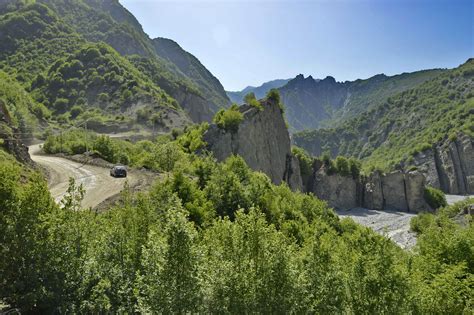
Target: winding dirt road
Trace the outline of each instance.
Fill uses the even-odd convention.
[[[82,204],[83,208],[95,207],[107,199],[119,193],[127,180],[131,187],[138,183],[140,176],[133,172],[129,172],[127,178],[114,178],[109,175],[109,169],[101,167],[83,164],[59,157],[45,155],[41,154],[40,145],[33,145],[29,147],[29,152],[33,161],[46,168],[49,174],[48,185],[51,193],[57,202],[61,201],[67,190],[70,177],[74,178],[77,184],[82,184],[86,192]]]

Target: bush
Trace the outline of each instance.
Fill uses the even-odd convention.
[[[263,106],[262,105],[256,98],[255,94],[252,92],[251,92],[246,95],[245,94],[244,101],[245,103],[256,108],[260,110],[263,110]]]
[[[268,92],[266,96],[267,100],[271,101],[275,103],[279,106],[282,113],[284,112],[284,107],[282,103],[281,102],[280,94],[278,90],[273,88]]]
[[[441,190],[431,187],[426,187],[424,193],[424,198],[427,203],[434,209],[439,209],[437,208],[443,207],[447,205],[447,203],[445,195]]]
[[[222,109],[216,113],[213,120],[219,128],[226,130],[224,131],[229,131],[233,133],[237,132],[240,124],[243,119],[243,114],[239,110],[237,105],[233,104],[229,109],[225,110]]]
[[[421,213],[411,219],[410,223],[410,227],[411,231],[416,232],[414,233],[420,234],[427,229],[431,225],[434,220],[434,216],[432,214],[428,213]]]
[[[300,166],[300,172],[303,179],[304,180],[308,179],[310,175],[311,177],[312,171],[312,163],[313,163],[312,159],[309,155],[304,149],[297,147],[292,147],[292,154],[298,159]]]

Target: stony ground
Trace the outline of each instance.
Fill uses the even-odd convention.
[[[380,234],[385,235],[403,248],[410,249],[416,244],[416,234],[410,231],[410,219],[417,214],[397,211],[389,211],[373,210],[362,208],[355,208],[350,210],[341,210],[337,212],[340,217],[349,217],[359,224],[372,228],[376,232]]]
[[[371,228],[376,232],[387,236],[401,247],[407,249],[411,249],[416,243],[416,234],[410,231],[410,219],[417,214],[398,211],[380,210],[373,210],[362,208],[355,208],[350,210],[340,210],[336,211],[340,217],[349,217],[358,223]],[[453,204],[457,202],[473,196],[445,195],[449,204]]]

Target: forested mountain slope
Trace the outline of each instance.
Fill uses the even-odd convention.
[[[410,73],[405,73],[393,76],[387,76],[383,74],[377,75],[365,80],[338,82],[331,76],[321,80],[315,79],[311,76],[305,78],[301,74],[279,89],[283,102],[287,109],[287,118],[292,131],[300,131],[308,129],[315,129],[340,123],[345,120],[373,108],[385,100],[390,96],[408,89],[413,88],[426,81],[439,75],[444,70],[427,70]]]
[[[375,167],[383,169],[405,168],[414,162],[413,156],[422,151],[448,138],[454,139],[459,131],[473,138],[474,131],[474,59],[470,59],[457,68],[443,72],[438,76],[416,87],[394,95],[370,110],[346,121],[336,128],[307,131],[295,134],[293,139],[295,144],[304,148],[313,155],[320,155],[327,150],[332,156],[341,155],[357,157],[364,160],[366,167]]]
[[[208,102],[211,110],[214,114],[219,108],[226,107],[231,104],[230,103],[222,85],[216,77],[202,65],[200,61],[194,56],[181,48],[179,44],[170,39],[164,38],[156,38],[152,40],[152,44],[157,54],[164,59],[172,63],[194,83]]]
[[[195,121],[210,120],[213,114],[218,108],[227,106],[229,102],[220,83],[196,60],[195,69],[208,73],[209,77],[197,79],[184,73],[173,63],[159,56],[151,40],[143,31],[140,25],[132,15],[115,0],[100,1],[86,0],[82,1],[46,0],[30,1],[10,0],[0,5],[0,13],[2,17],[0,24],[0,68],[17,79],[29,90],[33,90],[36,100],[53,110],[53,118],[65,111],[56,111],[54,103],[56,99],[50,94],[44,98],[45,87],[39,88],[45,79],[52,80],[48,75],[54,74],[50,66],[63,59],[75,60],[76,51],[90,48],[92,43],[103,42],[110,45],[122,55],[115,54],[113,60],[115,66],[111,68],[110,60],[99,60],[99,63],[108,62],[99,68],[98,62],[84,77],[82,72],[78,72],[73,79],[83,80],[79,85],[70,80],[68,88],[62,85],[55,88],[63,101],[70,97],[68,109],[77,103],[83,112],[94,107],[107,124],[116,119],[122,120],[120,114],[125,114],[137,124],[154,125],[150,114],[137,113],[139,109],[156,114],[153,119],[158,122],[158,127],[170,128],[187,124],[188,116]],[[99,89],[93,89],[92,78],[98,78],[94,85],[106,85]],[[73,87],[78,94],[68,95]],[[141,121],[140,115],[149,117],[145,121]],[[168,121],[158,118],[169,115]],[[132,95],[126,95],[125,89],[129,89]],[[207,79],[211,80],[213,85],[207,84]],[[220,93],[224,98],[214,97]],[[97,96],[101,94],[101,101]]]
[[[195,86],[206,100],[212,113],[216,112],[219,108],[229,106],[229,101],[221,84],[200,62],[197,58],[182,49],[178,44],[171,40],[162,38],[150,39],[134,16],[129,12],[116,0],[107,0],[103,1],[91,0],[77,1],[65,4],[64,0],[38,0],[57,8],[57,12],[62,12],[67,22],[74,26],[77,32],[83,35],[90,41],[103,41],[109,44],[123,55],[138,55],[149,58],[163,65],[162,71],[175,75],[175,80],[185,81]],[[191,107],[186,104],[185,108]],[[172,95],[172,91],[167,92]],[[71,15],[71,6],[73,10]]]

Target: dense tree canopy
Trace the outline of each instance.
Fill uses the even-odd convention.
[[[99,214],[89,209],[80,209],[81,189],[72,182],[61,207],[55,204],[49,194],[44,180],[37,174],[7,159],[0,163],[0,203],[2,211],[0,217],[0,256],[0,301],[25,311],[76,313],[102,312],[203,313],[460,313],[469,311],[472,306],[474,229],[471,221],[459,226],[451,217],[464,209],[462,205],[442,209],[439,215],[422,216],[413,226],[420,236],[414,252],[404,251],[386,238],[356,224],[350,219],[340,220],[326,204],[312,196],[293,192],[284,184],[275,187],[264,174],[252,171],[240,157],[231,157],[222,163],[216,163],[211,156],[188,153],[187,141],[180,140],[198,129],[192,129],[173,141],[168,138],[134,144],[92,135],[94,149],[111,159],[115,158],[114,147],[125,148],[131,163],[147,163],[152,169],[168,172],[169,176],[157,181],[147,193],[133,193],[125,186],[120,202]],[[63,144],[83,141],[83,132],[67,134]],[[339,161],[336,167],[348,171],[347,163]]]

